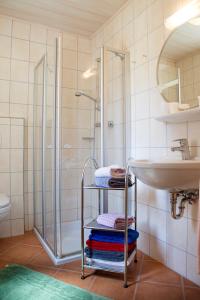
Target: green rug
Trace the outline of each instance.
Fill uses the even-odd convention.
[[[69,284],[64,283],[51,277],[38,272],[33,271],[25,267],[18,265],[11,265],[1,270],[0,271],[0,300],[64,300],[102,300],[109,299],[94,294],[89,292],[85,290]]]

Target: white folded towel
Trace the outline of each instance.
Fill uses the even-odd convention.
[[[95,177],[111,177],[111,169],[118,168],[120,168],[120,166],[116,165],[113,165],[109,166],[100,168],[95,171]]]

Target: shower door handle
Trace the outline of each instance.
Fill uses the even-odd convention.
[[[53,145],[52,144],[48,144],[50,145],[47,145],[47,149],[53,149]]]

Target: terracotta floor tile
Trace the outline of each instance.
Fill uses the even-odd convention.
[[[199,300],[200,298],[200,288],[185,288],[185,292],[186,300]]]
[[[172,284],[177,285],[181,285],[181,276],[178,274],[174,272],[160,263],[155,261],[144,261],[143,263],[141,275],[141,281],[157,282],[164,283]]]
[[[8,249],[7,251],[0,255],[0,260],[8,261],[8,262],[12,263],[16,263],[25,264],[35,256],[36,256],[41,253],[42,249],[38,247],[17,244],[17,245]]]
[[[94,276],[89,276],[83,280],[81,278],[80,274],[79,274],[75,272],[63,270],[57,270],[56,274],[53,276],[57,279],[65,282],[71,284],[78,286],[82,288],[90,290],[92,286],[94,280]]]
[[[64,270],[69,270],[67,271],[71,270],[80,274],[81,272],[81,261],[79,258],[78,260],[64,264],[64,265],[57,266],[59,269]],[[85,274],[90,274],[91,272],[91,270],[90,269],[86,269],[85,267]]]
[[[183,278],[184,286],[187,287],[193,287],[200,288],[199,286],[189,280],[185,278]]]
[[[50,276],[54,276],[57,271],[57,269],[55,268],[51,268],[40,266],[33,265],[29,264],[28,264],[25,266],[35,271],[40,272],[46,274]]]
[[[60,270],[61,269],[72,270],[79,272],[81,271],[81,261],[79,258],[78,260],[71,262],[67,263],[63,265],[58,266]]]
[[[30,245],[37,246],[41,248],[42,247],[34,232],[32,231],[28,231],[30,232],[25,232],[25,234],[23,235],[7,238],[0,238],[0,251],[1,253],[1,248],[3,248],[3,245],[9,244],[12,245],[25,244]]]
[[[55,266],[54,264],[45,251],[42,249],[40,253],[36,256],[32,258],[29,262],[31,262],[29,263],[33,265],[37,265],[44,266],[53,267],[57,268],[59,266]]]
[[[1,260],[0,261],[0,269],[4,268],[7,264],[8,266],[8,262]]]
[[[182,293],[181,287],[175,287],[169,286],[171,287],[161,285],[157,285],[146,283],[142,283],[142,282],[138,284],[135,300],[182,300],[184,299]]]
[[[16,245],[16,244],[6,240],[6,242],[4,239],[0,239],[0,254],[1,254],[5,252],[10,248]]]
[[[135,288],[136,285],[134,281],[129,281],[129,287],[124,289],[123,284],[123,275],[112,274],[107,272],[102,272],[98,271],[94,277],[94,282],[92,286],[91,291],[100,295],[108,297],[112,299],[118,300],[129,299],[133,299],[134,292]]]
[[[81,260],[74,261],[61,266],[55,266],[41,246],[37,238],[33,232],[28,232],[22,236],[4,239],[0,239],[0,269],[11,263],[16,263],[24,265],[32,269],[54,277],[67,283],[75,285],[92,291],[100,295],[103,295],[115,300],[147,300],[183,300],[182,296],[181,281],[181,276],[139,251],[137,257],[139,262],[135,263],[133,261],[129,268],[128,277],[129,288],[125,289],[123,287],[123,274],[116,274],[100,271],[96,271],[85,269],[86,279],[81,281]],[[200,300],[200,288],[191,282],[185,279],[183,279],[185,290],[186,300]]]

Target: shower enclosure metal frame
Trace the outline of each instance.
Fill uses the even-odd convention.
[[[61,56],[62,52],[62,48],[61,37],[56,39],[55,63],[54,96],[54,147],[54,157],[53,161],[54,179],[53,195],[54,199],[54,209],[53,213],[54,223],[54,244],[52,248],[49,244],[45,236],[46,232],[45,223],[45,176],[45,121],[46,123],[44,111],[42,115],[43,117],[42,123],[44,132],[42,139],[43,148],[42,146],[42,173],[43,177],[42,184],[42,193],[43,197],[42,206],[42,219],[43,227],[42,234],[36,227],[35,213],[34,216],[34,229],[41,243],[54,263],[55,264],[62,264],[81,257],[81,246],[80,249],[80,254],[75,252],[68,255],[62,255],[61,212],[61,197],[60,193],[61,189],[61,142],[61,85],[62,77],[61,73],[62,67],[62,60]],[[125,51],[115,49],[107,47],[101,47],[100,70],[100,102],[101,114],[100,119],[101,123],[100,144],[100,165],[103,166],[106,164],[105,157],[105,133],[106,127],[104,113],[105,105],[105,57],[106,51],[114,53],[122,59],[122,72],[123,74],[122,79],[124,88],[123,89],[123,104],[124,109],[123,113],[124,125],[124,145],[130,141],[127,123],[127,117],[131,110],[126,108],[130,106],[130,96],[128,87],[130,74],[129,71],[129,53]],[[46,103],[47,93],[47,84],[46,80],[47,76],[47,52],[40,60],[35,68],[36,71],[38,67],[43,62],[43,98],[44,104]],[[103,191],[103,208],[106,213],[108,207],[106,191]],[[127,154],[125,152],[124,159],[124,165],[126,165]],[[35,193],[33,190],[34,203],[35,205]],[[33,173],[34,171],[34,159],[33,157]],[[33,184],[35,184],[35,179],[33,175]],[[34,144],[34,133],[33,136],[33,146]],[[34,131],[35,129],[35,123],[34,125]]]
[[[100,166],[106,166],[105,153],[105,129],[107,125],[105,122],[105,117],[104,115],[105,111],[104,106],[105,108],[105,58],[106,52],[112,53],[121,58],[122,64],[122,71],[123,93],[123,114],[124,124],[123,139],[123,143],[125,146],[125,150],[123,160],[123,164],[126,168],[127,160],[130,156],[130,140],[131,142],[130,129],[129,125],[131,120],[130,109],[131,105],[130,98],[130,56],[129,52],[117,49],[111,47],[103,46],[100,50],[100,96],[101,118],[100,120],[101,124],[101,139],[100,146],[101,144],[100,162]],[[106,213],[108,212],[108,191],[102,191],[103,203],[103,212]]]
[[[36,72],[39,66],[43,63],[43,82],[42,105],[42,232],[39,231],[36,225],[36,215],[34,212],[34,230],[40,241],[55,264],[63,263],[61,258],[58,254],[58,240],[62,240],[60,238],[60,223],[58,227],[57,225],[60,215],[60,168],[59,164],[60,160],[60,96],[60,84],[61,72],[60,68],[61,62],[61,56],[60,52],[61,46],[61,37],[56,38],[55,45],[55,72],[54,91],[53,112],[54,110],[53,119],[53,145],[50,145],[54,150],[52,163],[54,172],[53,172],[53,190],[54,208],[53,215],[54,239],[53,248],[47,241],[45,233],[46,229],[45,210],[45,195],[46,189],[45,176],[46,178],[45,170],[45,166],[46,134],[46,112],[47,90],[47,53],[44,54],[37,64],[34,69],[34,85],[36,82]],[[36,127],[34,114],[35,110],[33,110],[33,148],[35,144],[35,127]],[[35,176],[33,176],[33,187],[34,211],[36,210],[35,203],[35,192],[34,188],[35,184]],[[35,173],[34,168],[35,164],[34,151],[33,152],[33,174]],[[35,87],[34,89],[34,99],[36,98]]]

